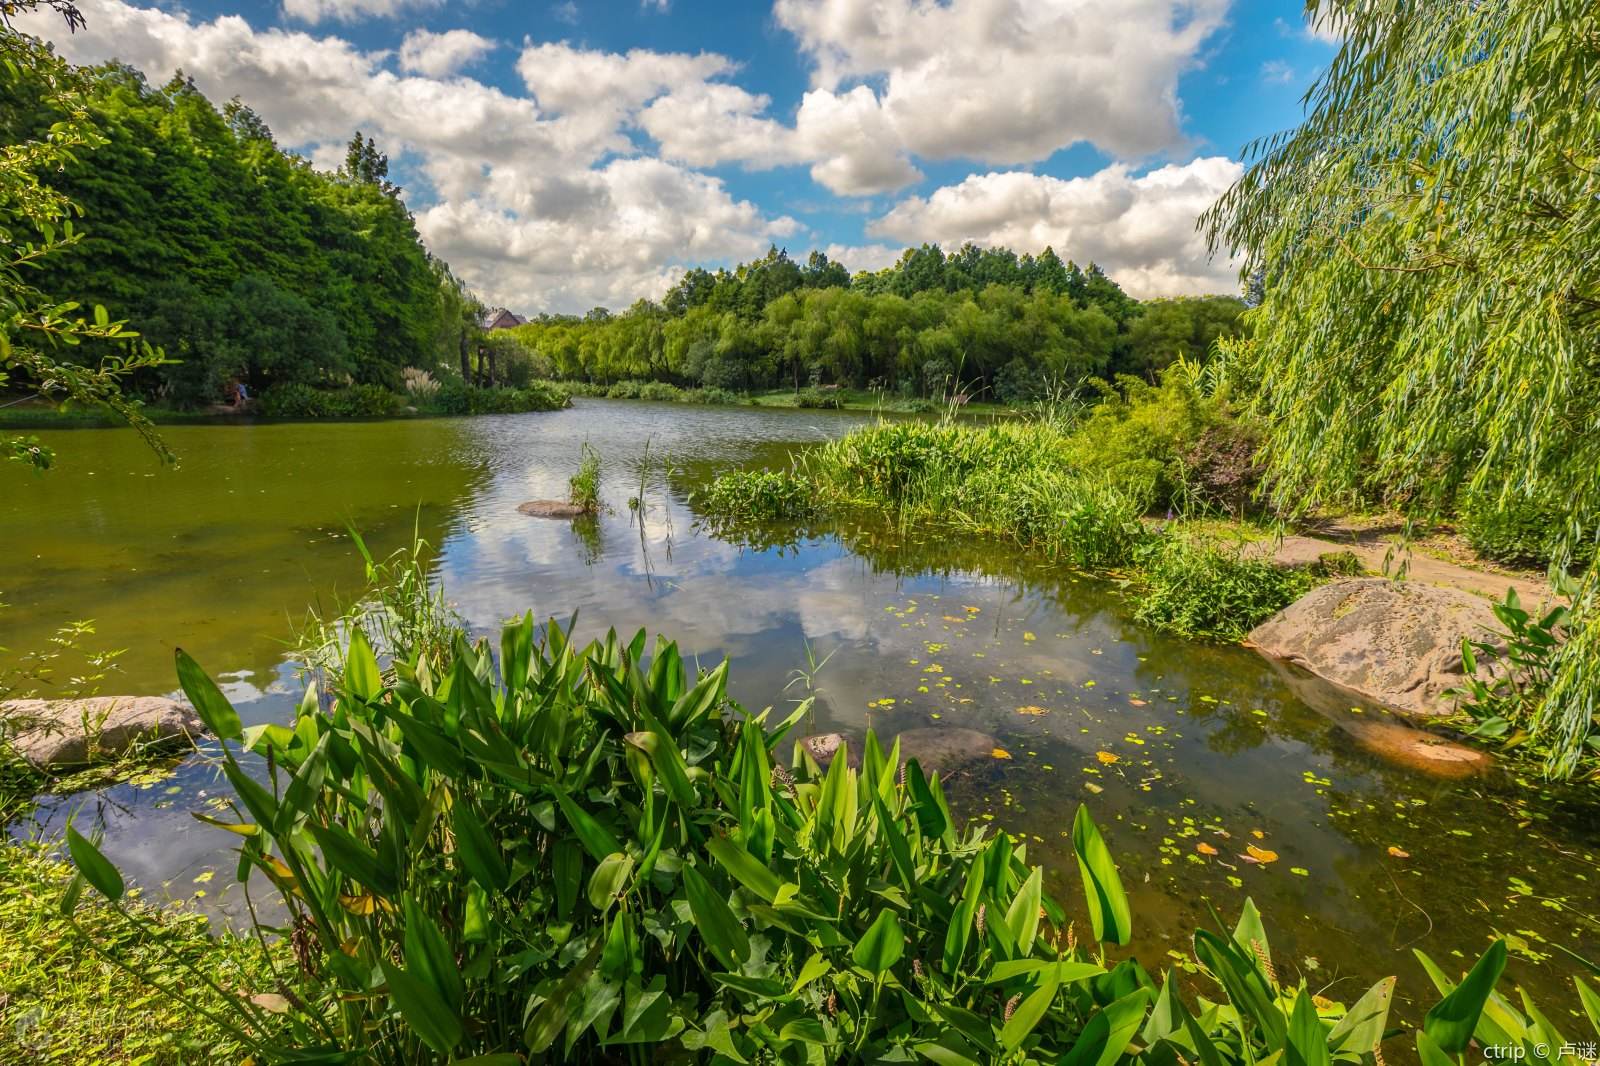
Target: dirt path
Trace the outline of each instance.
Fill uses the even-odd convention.
[[[1393,539],[1396,531],[1385,527],[1362,529],[1330,525],[1323,527],[1322,535],[1298,534],[1287,535],[1280,541],[1258,541],[1246,550],[1270,556],[1282,565],[1310,565],[1325,553],[1353,552],[1368,571],[1393,576],[1405,575],[1405,580],[1460,589],[1497,601],[1503,599],[1508,588],[1515,588],[1522,601],[1530,607],[1548,602],[1553,595],[1547,581],[1531,575],[1475,568],[1439,558],[1419,550],[1415,544],[1403,548]]]

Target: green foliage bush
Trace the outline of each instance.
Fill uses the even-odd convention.
[[[1189,472],[1196,471],[1208,490],[1233,499],[1255,484],[1219,456],[1203,455],[1196,450],[1207,435],[1220,447],[1236,452],[1249,431],[1235,428],[1234,417],[1222,398],[1203,396],[1188,375],[1175,368],[1164,371],[1157,386],[1133,377],[1119,377],[1115,388],[1102,384],[1102,400],[1089,411],[1069,437],[1068,459],[1077,469],[1098,471],[1130,492],[1146,494],[1151,507],[1166,508],[1184,505]]]
[[[798,522],[814,517],[818,511],[815,489],[809,482],[790,471],[737,471],[718,478],[703,490],[693,495],[692,502],[701,513],[716,520],[768,522]]]
[[[1473,550],[1483,557],[1510,566],[1541,568],[1548,566],[1560,548],[1566,519],[1565,511],[1552,502],[1515,501],[1505,506],[1482,496],[1468,495],[1460,507],[1459,528]],[[1580,566],[1590,566],[1595,556],[1594,530],[1590,529],[1587,536],[1574,544],[1572,562]]]
[[[291,382],[273,386],[264,392],[258,401],[258,410],[264,417],[297,420],[388,417],[399,413],[406,404],[403,397],[380,386],[358,384],[339,389],[319,389],[303,384]]]
[[[795,396],[796,407],[814,409],[838,409],[843,407],[843,397],[838,390],[831,390],[813,386],[798,391]]]
[[[1280,567],[1269,559],[1245,557],[1240,550],[1177,536],[1165,539],[1151,549],[1135,582],[1135,617],[1141,623],[1186,637],[1231,641],[1241,640],[1250,630],[1310,590],[1318,579],[1304,569]]]
[[[470,415],[514,413],[559,410],[571,405],[570,397],[561,386],[545,381],[533,381],[525,388],[483,388],[452,381],[441,385],[429,409],[446,415]]]

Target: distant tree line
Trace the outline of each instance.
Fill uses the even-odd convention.
[[[638,379],[738,390],[828,384],[883,388],[905,396],[938,396],[957,390],[1011,403],[1033,400],[1057,388],[1073,388],[1087,379],[1126,373],[1149,377],[1179,356],[1201,357],[1218,336],[1238,333],[1244,302],[1228,295],[1136,302],[1094,264],[1083,270],[1048,248],[1038,257],[968,244],[948,256],[936,244],[910,249],[889,269],[852,274],[819,251],[800,264],[775,247],[762,259],[728,270],[690,269],[659,303],[641,300],[619,315],[598,307],[582,317],[545,315],[512,331],[528,375],[597,382]]]
[[[128,65],[112,64],[87,69],[88,120],[104,141],[44,179],[82,208],[82,240],[45,260],[29,279],[40,291],[109,309],[175,362],[134,375],[133,389],[172,406],[192,406],[225,399],[235,382],[257,391],[285,383],[327,388],[358,384],[397,389],[407,366],[454,366],[481,309],[445,265],[427,254],[374,141],[356,134],[345,167],[333,174],[316,171],[307,160],[279,149],[262,117],[237,98],[218,109],[181,73],[158,89]],[[61,118],[46,85],[26,72],[3,83],[0,132],[9,144],[38,138]]]

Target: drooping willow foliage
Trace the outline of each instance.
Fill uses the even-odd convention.
[[[1419,514],[1433,513],[1470,492],[1501,507],[1554,506],[1566,525],[1555,566],[1596,532],[1600,486],[1600,4],[1585,0],[1309,0],[1308,15],[1345,37],[1338,56],[1307,96],[1304,124],[1251,146],[1252,167],[1202,221],[1214,250],[1242,254],[1247,276],[1262,278],[1265,299],[1254,315],[1253,367],[1263,384],[1259,402],[1272,429],[1267,448],[1281,503],[1313,507],[1352,490],[1377,488]],[[1551,772],[1570,773],[1600,709],[1600,581],[1592,572],[1578,593],[1579,619],[1534,728],[1552,747]]]

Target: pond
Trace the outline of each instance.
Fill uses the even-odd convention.
[[[127,430],[76,430],[40,434],[60,453],[59,468],[43,477],[0,466],[0,646],[43,648],[58,625],[94,618],[94,646],[127,649],[105,692],[172,693],[172,648],[181,645],[221,681],[247,723],[288,719],[300,688],[283,655],[310,603],[330,608],[359,594],[362,573],[350,526],[383,553],[409,542],[414,528],[437,549],[436,571],[455,607],[480,631],[518,612],[576,619],[582,637],[641,628],[670,635],[705,666],[730,659],[733,696],[754,709],[817,693],[817,731],[966,727],[995,737],[993,752],[950,782],[957,810],[1024,836],[1030,860],[1056,871],[1056,897],[1082,912],[1069,836],[1075,807],[1087,802],[1119,860],[1135,913],[1135,951],[1150,969],[1185,965],[1189,932],[1216,911],[1231,923],[1248,894],[1264,912],[1280,969],[1347,1003],[1382,975],[1401,975],[1398,1022],[1416,1025],[1430,989],[1410,950],[1419,946],[1458,972],[1498,933],[1513,945],[1512,977],[1530,987],[1557,1024],[1575,1004],[1559,945],[1600,958],[1596,876],[1600,815],[1590,788],[1549,789],[1502,773],[1453,781],[1426,776],[1362,747],[1361,726],[1384,715],[1242,648],[1180,642],[1135,625],[1112,584],[1038,565],[1007,545],[850,524],[777,547],[716,537],[698,527],[688,493],[722,469],[782,462],[788,453],[871,420],[858,414],[582,400],[563,413],[369,423],[179,426],[164,432],[183,464],[164,470]],[[11,833],[57,835],[71,811],[105,824],[107,854],[151,894],[171,893],[232,914],[230,837],[189,817],[226,791],[198,757],[168,773],[78,796],[46,798]],[[605,515],[578,524],[521,516],[518,502],[561,495],[586,441],[603,456]],[[809,657],[826,662],[803,682]]]

